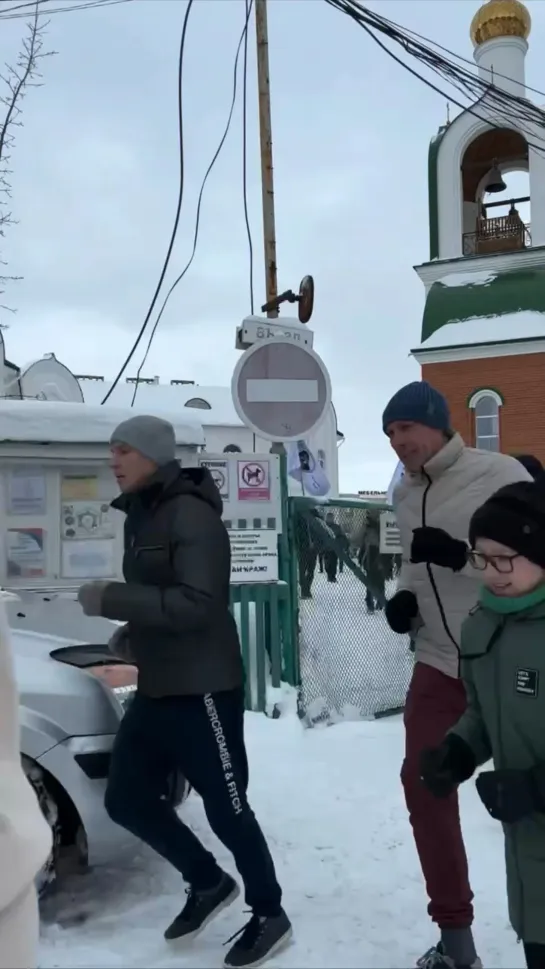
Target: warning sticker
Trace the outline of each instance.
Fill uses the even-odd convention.
[[[238,501],[257,501],[262,500],[269,501],[271,497],[270,486],[270,480],[269,461],[238,461]]]
[[[227,460],[216,460],[200,459],[200,465],[208,468],[213,478],[217,488],[223,501],[229,502],[229,468]]]

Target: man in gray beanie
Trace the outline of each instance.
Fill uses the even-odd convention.
[[[465,687],[459,676],[459,645],[461,624],[479,598],[479,576],[467,563],[469,523],[474,512],[501,486],[530,478],[527,470],[516,460],[503,454],[466,447],[460,435],[452,431],[448,404],[444,396],[426,381],[416,381],[400,389],[388,403],[383,414],[383,429],[406,471],[394,491],[393,504],[404,552],[402,569],[396,593],[386,606],[386,619],[395,633],[410,634],[415,646],[415,666],[405,705],[406,750],[401,775],[411,824],[430,900],[428,912],[440,931],[441,940],[418,960],[421,969],[476,969],[479,965],[472,934],[473,910],[467,860],[460,824],[457,791],[439,801],[422,784],[422,751],[437,745],[460,718],[466,706]]]
[[[187,885],[187,903],[164,934],[168,940],[192,939],[239,894],[238,884],[218,863],[163,797],[173,770],[182,773],[201,797],[212,830],[234,856],[252,916],[227,955],[224,965],[238,969],[261,964],[291,936],[291,924],[281,905],[281,891],[268,845],[247,800],[248,766],[244,738],[244,695],[241,651],[236,624],[230,610],[230,540],[221,517],[223,508],[220,495],[208,468],[181,468],[175,458],[175,434],[171,423],[153,416],[136,416],[118,425],[111,438],[112,467],[122,494],[112,505],[126,514],[123,570],[126,583],[109,581],[91,582],[81,587],[78,598],[86,614],[122,621],[126,624],[116,636],[116,651],[126,652],[138,668],[138,690],[121,723],[114,747],[105,804],[112,819],[154,848],[181,873]]]

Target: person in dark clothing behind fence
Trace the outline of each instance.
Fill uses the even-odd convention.
[[[344,560],[343,555],[348,557],[350,553],[350,541],[342,525],[336,522],[336,536],[339,543],[339,574],[342,574],[344,569]]]
[[[310,599],[312,595],[312,587],[318,555],[317,539],[309,523],[304,516],[299,516],[296,532],[296,543],[299,573],[300,590],[302,599]],[[317,510],[312,508],[311,515],[317,516]]]
[[[112,506],[126,513],[123,569],[126,582],[94,581],[81,586],[78,597],[85,614],[126,622],[116,633],[110,649],[131,658],[138,668],[138,690],[120,725],[114,748],[105,804],[111,818],[155,849],[181,873],[187,885],[187,903],[165,933],[166,940],[192,939],[240,893],[236,882],[218,863],[163,797],[173,770],[180,770],[201,797],[212,830],[234,856],[252,916],[225,958],[225,967],[259,966],[289,939],[292,927],[281,905],[281,892],[267,843],[247,800],[248,768],[244,738],[243,670],[237,628],[229,609],[230,543],[221,515],[223,502],[207,468],[181,468],[175,459],[175,437],[172,425],[156,417],[138,416],[121,423],[111,438],[112,466],[122,493]]]
[[[339,556],[336,550],[328,543],[326,544],[327,538],[324,542],[324,565],[328,582],[337,582],[337,572],[339,561]],[[342,528],[336,523],[333,512],[328,512],[325,519],[326,529],[334,540],[339,540],[342,534]]]
[[[366,586],[366,595],[365,599],[367,611],[371,614],[384,608],[385,600],[385,584],[386,578],[384,566],[380,552],[380,519],[378,513],[369,510],[361,541],[361,545],[358,556],[358,561],[369,582]],[[389,563],[390,571],[393,566]]]

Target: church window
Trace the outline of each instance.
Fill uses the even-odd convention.
[[[483,389],[474,393],[470,399],[469,406],[474,411],[474,426],[475,446],[480,449],[496,452],[500,452],[500,409],[503,402],[501,396],[495,391],[491,389]]]

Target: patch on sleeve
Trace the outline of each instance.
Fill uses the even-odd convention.
[[[535,698],[538,696],[539,688],[539,671],[531,669],[519,668],[515,674],[515,692],[520,695]]]

